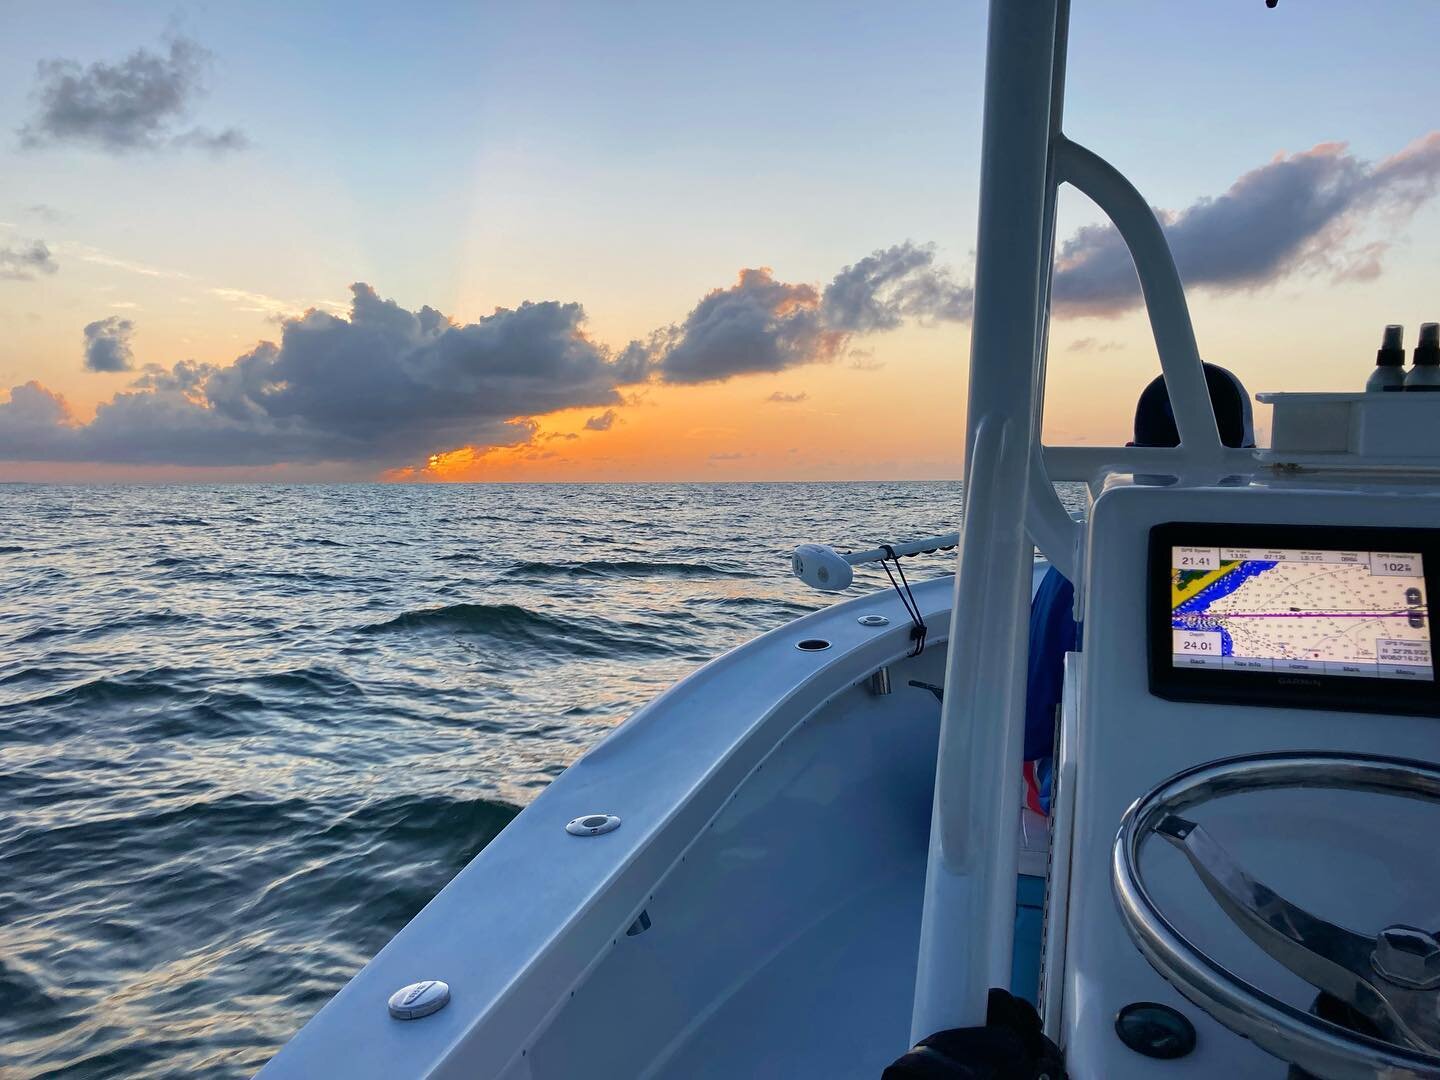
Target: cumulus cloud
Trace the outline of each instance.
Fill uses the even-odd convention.
[[[612,409],[607,409],[601,414],[589,417],[583,426],[588,430],[597,431],[609,431],[616,421],[617,413]]]
[[[45,443],[52,439],[56,432],[74,428],[74,422],[65,399],[32,380],[11,390],[9,401],[0,405],[0,447],[22,445],[26,442]]]
[[[1187,286],[1224,290],[1256,288],[1298,271],[1329,271],[1335,279],[1362,279],[1379,274],[1383,244],[1348,245],[1349,238],[1377,211],[1406,216],[1434,194],[1440,182],[1440,132],[1435,131],[1375,165],[1359,160],[1341,143],[1323,143],[1303,152],[1281,156],[1241,176],[1224,194],[1200,199],[1182,211],[1160,215],[1180,273]],[[1141,298],[1133,263],[1117,232],[1109,224],[1083,227],[1062,244],[1057,255],[1052,295],[1058,313],[1111,315],[1139,304]]]
[[[716,381],[754,372],[774,372],[807,364],[828,362],[842,355],[852,336],[894,329],[907,319],[965,321],[973,310],[973,289],[955,282],[948,271],[935,265],[934,247],[906,242],[871,254],[841,270],[824,288],[778,281],[768,267],[741,270],[735,285],[708,293],[680,324],[650,346],[653,364],[663,381],[681,383]]]
[[[86,324],[84,328],[84,367],[89,371],[111,373],[133,370],[133,356],[131,340],[135,327],[133,321],[116,316],[112,316]]]
[[[742,269],[734,286],[709,292],[672,333],[672,341],[659,362],[660,375],[666,382],[691,383],[719,380],[746,373],[779,371],[794,366],[832,359],[843,344],[844,334],[826,327],[820,309],[820,294],[813,286],[776,281],[769,268]]]
[[[414,312],[379,297],[369,285],[356,284],[348,318],[316,310],[283,321],[279,343],[264,342],[225,367],[183,361],[169,369],[147,365],[127,390],[99,406],[91,423],[75,423],[62,398],[35,384],[15,388],[0,409],[0,459],[215,466],[334,462],[388,465],[464,445],[508,446],[533,440],[538,428],[531,417],[567,408],[619,406],[623,366],[581,332],[584,314],[579,304],[527,303],[460,325],[428,306]]]
[[[824,290],[822,303],[826,324],[836,330],[860,333],[897,329],[908,317],[924,321],[968,321],[973,312],[973,287],[955,282],[948,270],[935,265],[934,245],[918,245],[908,241],[884,250],[879,250],[840,271]]]
[[[19,131],[22,146],[33,148],[66,143],[94,146],[113,153],[174,147],[194,147],[217,151],[237,149],[247,144],[244,134],[233,127],[217,132],[200,127],[181,128],[204,88],[204,80],[213,54],[188,38],[174,36],[163,53],[141,47],[117,63],[95,62],[86,67],[69,59],[48,59],[38,63],[36,85],[32,93],[37,108],[31,120]]]
[[[809,395],[805,392],[793,393],[788,393],[777,391],[771,394],[765,400],[769,402],[783,404],[794,404],[806,401]]]
[[[170,370],[156,364],[146,364],[141,375],[129,384],[135,389],[181,394],[200,404],[204,403],[203,393],[206,382],[211,376],[219,373],[221,369],[215,365],[199,363],[193,360],[178,361]]]
[[[0,279],[26,281],[33,280],[39,274],[54,274],[58,269],[58,265],[46,244],[37,240],[27,244],[0,246]]]

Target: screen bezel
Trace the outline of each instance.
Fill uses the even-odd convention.
[[[1440,716],[1440,661],[1434,627],[1440,604],[1440,530],[1403,528],[1196,522],[1168,522],[1151,527],[1149,540],[1148,635],[1150,693],[1168,700],[1218,702],[1263,706]],[[1416,551],[1422,555],[1435,679],[1429,682],[1410,682],[1361,676],[1313,675],[1174,667],[1170,591],[1171,558],[1173,546],[1301,548],[1315,550]]]

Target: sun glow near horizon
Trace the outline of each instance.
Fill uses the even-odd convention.
[[[696,35],[693,13],[658,6],[621,24],[576,5],[560,20],[520,8],[438,13],[430,53],[376,67],[364,20],[336,20],[322,7],[276,11],[281,39],[229,10],[185,5],[184,32],[165,11],[95,10],[81,35],[67,11],[33,10],[0,45],[0,130],[20,133],[0,156],[0,480],[756,480],[960,477],[963,469],[984,10],[917,5],[878,20],[819,7],[754,8],[780,39],[713,25]],[[1249,19],[1237,37],[1235,9],[1175,11],[1123,0],[1076,6],[1067,122],[1160,206],[1188,292],[1202,356],[1233,369],[1251,389],[1351,389],[1362,385],[1383,323],[1435,320],[1436,268],[1424,238],[1440,232],[1440,144],[1422,70],[1388,68],[1384,110],[1350,92],[1390,58],[1395,32],[1421,38],[1434,10],[1398,0],[1385,30],[1343,4],[1295,5]],[[1127,256],[1088,202],[1062,194],[1045,421],[1049,443],[1123,443],[1136,396],[1158,367]],[[1277,87],[1264,61],[1279,47],[1310,58]],[[55,73],[65,70],[94,105],[74,113]],[[1146,46],[1182,30],[1193,47],[1182,54]],[[1150,90],[1142,100],[1113,76],[1121,66]],[[816,45],[802,56],[779,42],[803,31]],[[1174,117],[1217,113],[1224,125],[1174,124]],[[278,49],[275,42],[324,40],[326,51]],[[660,63],[666,94],[647,75]]]
[[[386,470],[380,478],[391,481],[692,481],[834,479],[958,479],[963,468],[963,406],[969,336],[965,330],[913,329],[898,331],[879,348],[865,355],[783,373],[742,376],[723,383],[689,386],[646,384],[629,388],[621,406],[571,409],[544,416],[513,419],[529,437],[509,446],[463,446],[432,454],[424,465]],[[876,357],[895,352],[898,373]],[[920,399],[915,396],[915,378],[922,378],[929,391]]]

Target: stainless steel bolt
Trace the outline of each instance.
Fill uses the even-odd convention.
[[[1432,933],[1409,926],[1395,925],[1384,929],[1377,936],[1371,962],[1375,971],[1390,982],[1412,989],[1430,989],[1440,986],[1440,941]]]

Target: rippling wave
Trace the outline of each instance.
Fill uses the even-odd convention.
[[[633,621],[624,623],[605,617],[548,615],[513,604],[487,604],[463,603],[405,612],[379,623],[362,628],[367,633],[401,632],[483,636],[499,647],[560,656],[566,659],[581,657],[611,658],[641,654],[664,655],[672,650],[664,625],[647,626]]]
[[[560,771],[649,698],[711,656],[826,602],[787,574],[792,546],[813,539],[853,547],[953,528],[960,501],[957,484],[80,487],[0,487],[0,746],[0,1076],[247,1077]],[[916,576],[950,570],[951,556],[914,560]],[[862,571],[857,589],[884,586],[883,575]]]
[[[678,577],[683,578],[736,577],[745,578],[759,576],[750,571],[701,563],[592,560],[584,562],[522,562],[513,567],[517,573],[539,576],[582,577]]]

